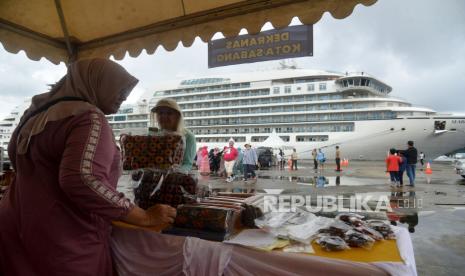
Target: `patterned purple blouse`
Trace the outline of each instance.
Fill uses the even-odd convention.
[[[10,143],[9,154],[12,163],[17,172],[16,178],[0,205],[0,275],[112,275],[112,267],[109,247],[110,221],[126,216],[133,207],[129,200],[115,190],[121,170],[120,153],[115,143],[111,129],[104,115],[96,111],[90,111],[83,114],[54,122],[49,122],[43,132],[33,137],[30,143],[28,152],[24,155],[16,155],[15,142]]]

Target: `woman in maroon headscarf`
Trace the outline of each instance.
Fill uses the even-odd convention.
[[[110,127],[104,115],[116,112],[138,81],[119,65],[106,59],[90,59],[77,62],[69,66],[67,75],[56,84],[49,92],[33,97],[31,106],[26,111],[12,137],[8,151],[16,176],[0,206],[0,275],[112,275],[112,269],[109,246],[110,221],[121,220],[141,226],[167,226],[172,223],[176,213],[175,209],[165,205],[157,205],[145,211],[133,205],[124,195],[117,192],[116,187],[121,168],[121,158]]]

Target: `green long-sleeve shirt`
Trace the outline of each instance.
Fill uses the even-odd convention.
[[[192,168],[193,163],[196,153],[196,142],[195,135],[191,132],[188,130],[186,130],[185,139],[186,143],[186,147],[184,153],[183,161],[181,167],[182,171],[189,172]]]

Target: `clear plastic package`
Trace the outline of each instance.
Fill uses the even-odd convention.
[[[350,249],[350,248],[347,244],[341,237],[337,236],[320,236],[316,241],[317,245],[318,244],[327,251],[341,251]]]
[[[318,232],[322,233],[326,233],[332,236],[335,236],[344,237],[345,233],[348,231],[353,229],[354,228],[342,222],[338,221],[337,221],[333,223],[327,228],[322,229]]]
[[[367,226],[383,235],[384,239],[395,239],[396,237],[392,229],[390,223],[389,225],[386,221],[378,220],[368,220],[367,222]]]
[[[299,253],[314,254],[315,252],[311,244],[308,243],[292,242],[290,244],[283,248],[283,252],[292,253]]]
[[[354,230],[349,230],[349,231],[345,233],[344,241],[351,247],[359,247],[367,249],[371,249],[372,248],[375,241],[374,239],[367,235]]]
[[[261,228],[267,230],[275,229],[280,227],[290,220],[292,218],[296,217],[298,213],[291,213],[273,212],[269,212],[262,216],[262,217],[255,219],[255,225],[259,228]]]
[[[364,220],[364,216],[354,213],[341,213],[336,216],[336,219],[339,220],[343,221],[345,223],[353,226],[356,227],[363,225],[364,223],[363,218]]]
[[[383,235],[379,232],[367,226],[363,225],[364,226],[356,227],[355,230],[356,230],[359,232],[360,232],[369,236],[375,240],[382,240],[384,239]]]

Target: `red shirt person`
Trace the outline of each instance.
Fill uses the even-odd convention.
[[[390,153],[386,159],[385,161],[386,163],[386,171],[390,173],[391,184],[396,184],[399,180],[399,175],[398,177],[399,170],[399,166],[402,161],[400,157],[396,155],[396,150],[394,149],[390,149]]]
[[[158,205],[146,211],[134,205],[115,189],[121,170],[121,157],[105,114],[115,113],[138,81],[117,63],[104,59],[90,59],[76,62],[69,66],[67,75],[54,86],[50,92],[33,97],[31,105],[22,118],[10,141],[8,151],[16,176],[0,205],[0,275],[113,275],[109,246],[110,224],[113,219],[143,226],[156,225],[163,227],[172,223],[176,212],[170,206]]]
[[[238,156],[238,152],[236,148],[234,146],[235,141],[231,138],[229,141],[229,146],[225,147],[223,153],[223,157],[225,162],[225,168],[227,175],[227,181],[230,182],[234,179],[232,179],[233,170],[235,163],[236,160]]]

